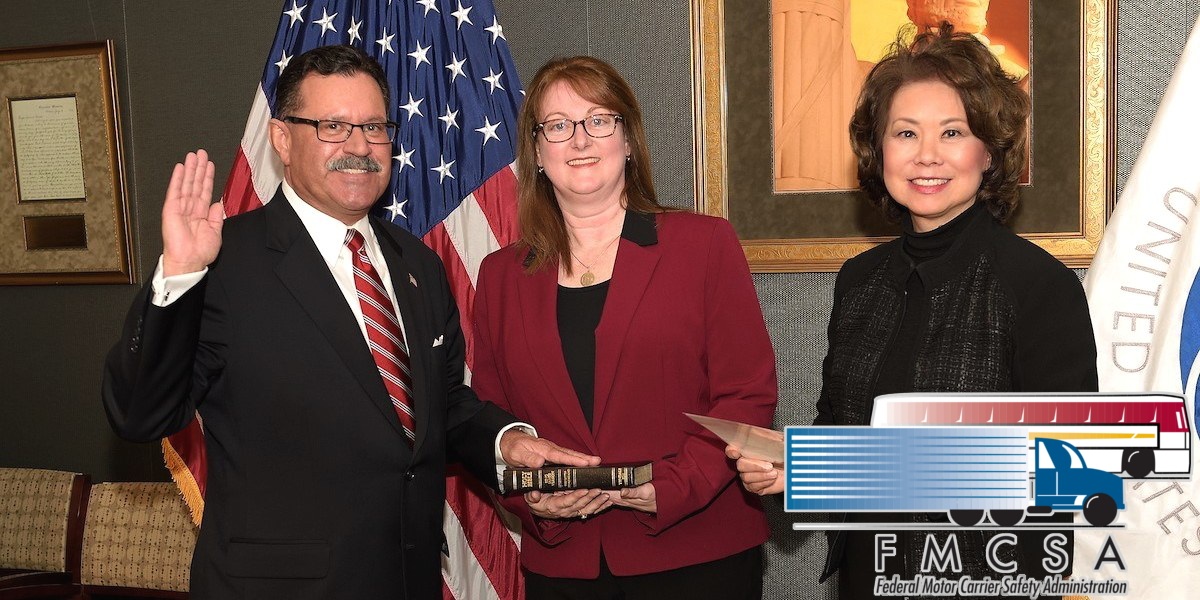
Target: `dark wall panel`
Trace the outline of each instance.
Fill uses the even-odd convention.
[[[0,286],[0,371],[3,375],[0,397],[0,465],[47,467],[88,472],[110,478],[148,478],[157,475],[155,459],[144,447],[122,442],[110,433],[99,400],[100,367],[106,347],[117,336],[120,318],[133,292],[132,286]],[[129,158],[133,145],[128,126],[131,118],[128,89],[127,32],[122,15],[123,2],[113,1],[17,2],[5,3],[6,18],[0,21],[0,47],[50,45],[110,39],[115,40],[121,111],[125,126],[125,154]],[[130,195],[132,217],[137,222],[137,197]],[[132,164],[126,163],[127,172],[132,175]]]
[[[129,196],[139,276],[149,273],[161,249],[159,213],[169,171],[187,150],[203,145],[214,152],[220,186],[235,152],[282,4],[276,0],[194,3],[95,0],[53,2],[5,2],[5,18],[0,21],[0,47],[60,44],[115,39]],[[98,480],[146,480],[166,478],[157,446],[122,442],[111,433],[98,398],[104,354],[118,336],[122,318],[136,289],[133,285],[106,286],[0,286],[0,464],[76,470],[90,473]]]

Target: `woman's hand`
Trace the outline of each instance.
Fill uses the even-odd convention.
[[[726,447],[726,455],[730,458],[735,460],[739,476],[745,489],[755,494],[762,495],[781,493],[784,488],[784,479],[771,462],[767,461],[748,458],[742,455],[739,449],[731,445]]]
[[[535,491],[527,492],[524,497],[532,512],[535,516],[546,519],[568,519],[577,518],[584,520],[611,507],[613,503],[608,495],[598,489],[582,489],[549,493]]]
[[[649,513],[657,513],[656,500],[656,493],[653,483],[646,483],[636,487],[610,491],[606,492],[612,500],[613,504]]]

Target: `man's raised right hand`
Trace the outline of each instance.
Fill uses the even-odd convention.
[[[214,167],[205,150],[201,149],[187,154],[183,164],[176,164],[169,183],[162,214],[163,256],[163,277],[201,271],[216,259],[221,243],[221,234],[224,218],[223,204],[211,202],[214,179]]]

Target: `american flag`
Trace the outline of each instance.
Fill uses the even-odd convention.
[[[501,25],[490,0],[285,0],[278,28],[224,194],[225,211],[229,216],[255,209],[270,200],[282,179],[282,167],[268,140],[267,125],[275,98],[275,82],[291,58],[320,45],[348,44],[360,47],[383,65],[391,92],[390,118],[401,125],[394,145],[390,186],[375,213],[420,237],[442,257],[460,310],[465,335],[470,340],[474,286],[480,261],[490,252],[516,240],[516,179],[513,169],[516,121],[522,90]],[[444,526],[447,542],[443,558],[444,598],[461,600],[514,599],[525,597],[518,566],[519,539],[511,517],[497,510],[492,495],[471,477],[456,472],[448,478]],[[201,425],[199,420],[162,443],[167,462],[199,522],[205,479]],[[468,370],[474,357],[467,353]]]

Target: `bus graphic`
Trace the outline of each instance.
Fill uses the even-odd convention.
[[[1135,479],[1152,478],[1189,479],[1192,471],[1192,430],[1183,396],[1163,393],[966,393],[959,394],[903,393],[876,397],[871,424],[876,427],[917,426],[1016,426],[1027,430],[1029,441],[1038,438],[1055,439],[1069,443],[1081,453],[1089,467]]]

